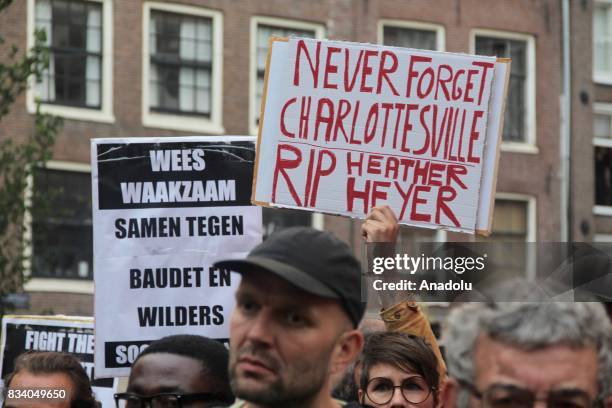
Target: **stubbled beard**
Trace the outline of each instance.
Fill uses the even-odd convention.
[[[298,406],[314,398],[319,392],[327,380],[327,366],[328,358],[319,362],[307,362],[291,367],[283,378],[283,369],[278,365],[274,366],[279,376],[274,382],[258,387],[245,387],[237,373],[236,364],[238,357],[232,363],[230,369],[230,382],[233,393],[237,398],[254,403],[271,407],[278,406],[288,407],[293,406]],[[266,363],[274,361],[265,352],[259,351],[242,349],[238,354],[248,354],[259,357]],[[250,380],[257,382],[256,376],[252,376]]]

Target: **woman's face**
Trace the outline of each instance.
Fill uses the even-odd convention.
[[[380,363],[371,367],[368,377],[369,379],[367,389],[359,389],[359,397],[366,405],[370,405],[377,408],[401,408],[405,407],[434,408],[434,393],[424,379],[424,378],[413,372],[403,370],[390,364]]]

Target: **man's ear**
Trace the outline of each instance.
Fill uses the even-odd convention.
[[[340,335],[336,344],[331,363],[331,373],[342,372],[357,358],[363,347],[364,340],[362,332],[356,328],[345,332]]]
[[[458,382],[454,379],[447,376],[441,383],[439,392],[438,397],[438,403],[436,408],[457,408],[457,401],[459,390],[459,386]]]

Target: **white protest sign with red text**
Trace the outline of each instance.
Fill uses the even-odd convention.
[[[479,206],[488,214],[495,183],[490,176],[497,167],[497,151],[507,72],[495,58],[360,44],[294,38],[271,41],[257,161],[254,202],[265,205],[299,208],[363,218],[373,206],[388,204],[394,209],[401,223],[415,226],[473,233],[477,230],[488,229],[489,222],[479,222]],[[488,176],[484,190],[488,197],[481,198],[484,171]],[[486,143],[489,157],[485,168],[484,156]],[[493,118],[495,128],[488,129],[488,123]],[[496,80],[502,83],[501,88],[492,86]],[[492,96],[499,102],[492,105]]]

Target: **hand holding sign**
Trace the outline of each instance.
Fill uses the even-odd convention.
[[[493,85],[506,80],[507,70],[498,70],[500,63],[493,58],[329,41],[292,39],[272,41],[265,89],[253,201],[265,205],[296,208],[363,217],[373,208],[386,204],[396,212],[400,223],[429,228],[442,228],[464,232],[474,232],[482,223],[478,220],[480,210],[487,219],[491,201],[480,203],[481,189],[490,195],[494,188],[494,179],[484,173],[495,172],[499,127],[499,118],[503,112],[503,104],[490,104],[494,100],[503,99],[504,89]],[[491,161],[485,155],[494,155]]]
[[[398,221],[393,211],[388,205],[373,208],[362,225],[361,230],[362,237],[369,243],[383,242],[396,243],[399,230],[399,226]]]

